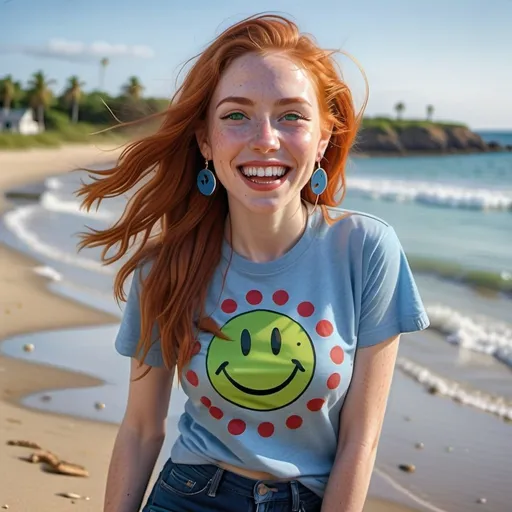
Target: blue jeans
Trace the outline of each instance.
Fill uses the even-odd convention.
[[[222,469],[214,465],[195,465],[175,464],[169,459],[162,470],[142,512],[204,512],[208,511],[227,512],[320,512],[322,499],[297,481],[283,482],[253,480]]]

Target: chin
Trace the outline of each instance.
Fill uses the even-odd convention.
[[[272,214],[286,207],[290,201],[290,197],[288,195],[276,194],[260,194],[258,197],[245,191],[240,193],[230,194],[228,191],[228,195],[230,206],[230,210],[243,213],[244,211],[258,215],[267,214]]]
[[[247,201],[247,199],[242,203],[244,207],[251,212],[257,214],[271,214],[276,212],[282,209],[286,206],[287,202],[281,198],[274,197],[272,198],[263,198],[255,199]]]

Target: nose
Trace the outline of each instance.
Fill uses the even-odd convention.
[[[269,120],[265,120],[257,123],[255,127],[255,132],[250,145],[252,150],[266,153],[276,151],[280,148],[280,141],[275,129],[272,126]]]

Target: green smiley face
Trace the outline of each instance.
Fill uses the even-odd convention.
[[[230,320],[223,326],[222,331],[230,340],[215,337],[211,340],[208,350],[206,362],[208,376],[212,385],[221,396],[230,402],[247,409],[265,411],[279,409],[293,402],[302,395],[310,383],[315,370],[315,352],[311,339],[302,326],[287,316],[266,310],[257,310],[238,315]]]

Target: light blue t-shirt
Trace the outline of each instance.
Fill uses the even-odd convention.
[[[398,334],[426,329],[429,322],[403,250],[394,230],[384,221],[366,214],[331,208],[331,217],[346,216],[329,227],[318,208],[310,216],[306,230],[294,247],[279,259],[266,263],[254,263],[231,251],[229,244],[224,243],[222,259],[209,288],[206,309],[230,340],[225,340],[204,332],[199,335],[190,365],[184,371],[183,388],[188,397],[179,425],[180,435],[170,454],[175,463],[197,464],[222,462],[275,475],[279,478],[295,478],[322,497],[336,454],[341,409],[351,380],[356,349],[372,346]],[[116,343],[117,351],[128,356],[134,355],[140,331],[138,269],[134,277]],[[163,365],[158,342],[152,348],[146,360],[149,365]],[[223,289],[223,275],[231,258]]]

